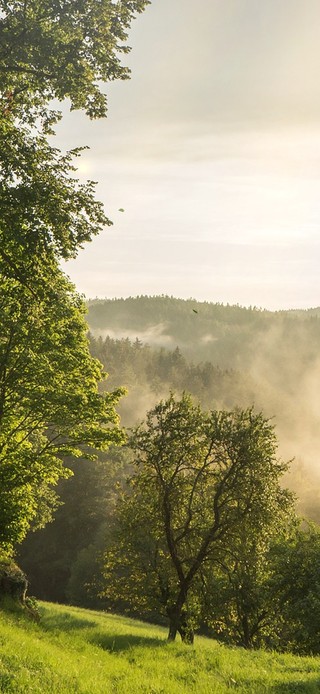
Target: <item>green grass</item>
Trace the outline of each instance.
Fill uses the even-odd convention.
[[[45,694],[222,694],[229,692],[260,694],[271,692],[278,694],[309,692],[315,694],[320,692],[320,658],[303,658],[260,651],[248,652],[238,648],[228,648],[214,641],[200,637],[196,638],[194,647],[185,646],[179,642],[172,644],[166,644],[166,630],[125,618],[77,608],[41,603],[42,620],[40,624],[31,623],[18,614],[0,613],[0,692]]]

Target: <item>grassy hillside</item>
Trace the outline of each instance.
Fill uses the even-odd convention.
[[[305,658],[261,652],[247,652],[241,649],[225,647],[214,641],[198,637],[193,648],[184,646],[180,643],[166,644],[166,630],[121,617],[75,608],[43,603],[41,607],[42,619],[40,624],[29,623],[19,616],[0,612],[1,633],[0,640],[0,692],[20,693],[59,694],[186,694],[192,691],[202,694],[221,694],[232,691],[243,693],[261,694],[265,692],[280,694],[299,692],[320,692],[320,658]]]

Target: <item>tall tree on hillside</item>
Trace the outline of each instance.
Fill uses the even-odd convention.
[[[23,537],[31,521],[37,517],[41,523],[47,518],[48,504],[53,498],[48,488],[66,473],[63,466],[63,459],[71,455],[92,455],[94,448],[103,448],[122,441],[114,407],[121,394],[120,390],[100,396],[97,391],[97,383],[101,377],[101,365],[89,355],[82,302],[64,277],[57,275],[51,282],[51,292],[41,300],[31,301],[28,288],[12,280],[4,280],[0,289],[1,321],[0,359],[0,544],[9,549]],[[57,294],[56,303],[52,294],[54,289]]]
[[[84,109],[89,116],[94,118],[107,115],[107,99],[101,88],[101,84],[117,79],[127,79],[131,72],[122,65],[120,59],[121,53],[127,53],[130,49],[126,46],[127,32],[135,14],[143,11],[150,0],[44,0],[0,0],[0,87],[4,115],[14,113],[23,119],[41,115],[47,123],[48,103],[54,98],[61,100],[69,98],[73,109]]]
[[[106,115],[106,98],[100,89],[101,81],[128,77],[128,70],[120,64],[119,53],[128,51],[124,43],[133,16],[144,9],[148,0],[97,0],[68,2],[0,0],[0,362],[0,472],[1,488],[0,545],[10,551],[16,542],[22,539],[33,520],[45,522],[53,499],[51,487],[65,472],[62,461],[66,455],[92,454],[93,448],[102,448],[121,440],[114,408],[121,392],[101,395],[96,392],[102,369],[89,355],[83,303],[59,268],[59,259],[75,257],[79,248],[109,223],[100,203],[94,199],[94,183],[79,184],[74,174],[73,159],[80,151],[63,154],[47,142],[61,114],[50,106],[52,99],[70,99],[72,108],[83,108],[91,118]]]
[[[47,2],[47,0],[21,2],[0,0],[0,189],[1,223],[0,228],[1,272],[13,273],[16,279],[25,281],[25,262],[33,279],[35,267],[30,265],[32,256],[40,256],[38,263],[44,266],[52,257],[74,258],[81,243],[89,240],[108,222],[99,203],[94,201],[92,181],[80,186],[72,175],[72,152],[64,156],[47,142],[46,135],[54,132],[54,126],[62,114],[51,106],[52,99],[70,99],[72,109],[81,108],[92,118],[105,116],[107,111],[106,97],[101,88],[101,81],[128,78],[129,70],[121,65],[119,55],[130,50],[124,43],[127,37],[127,30],[135,14],[143,10],[149,0],[104,0]]]
[[[159,612],[169,619],[169,640],[174,640],[178,631],[185,642],[192,642],[194,629],[203,613],[203,589],[206,577],[222,566],[229,556],[240,553],[244,527],[249,536],[266,536],[267,528],[282,520],[291,503],[290,493],[280,487],[279,481],[287,466],[276,459],[276,441],[273,426],[261,415],[252,410],[227,412],[204,412],[186,396],[176,402],[173,396],[158,405],[148,413],[146,424],[135,431],[131,439],[135,462],[135,473],[130,482],[130,489],[119,502],[117,522],[114,531],[114,541],[107,550],[105,562],[106,596],[113,600],[126,601],[129,608],[144,614]]]

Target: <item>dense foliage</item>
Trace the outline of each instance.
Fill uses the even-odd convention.
[[[85,0],[60,0],[56,2],[45,0],[29,0],[25,2],[0,0],[0,30],[1,38],[0,61],[0,87],[4,114],[13,111],[23,119],[48,114],[48,103],[54,98],[61,100],[69,97],[72,108],[82,108],[92,117],[106,116],[106,98],[101,89],[101,83],[129,77],[129,70],[121,65],[119,54],[129,51],[125,44],[128,29],[136,12],[142,12],[149,0]]]
[[[209,362],[195,363],[186,358],[180,348],[167,349],[146,344],[137,339],[132,342],[129,338],[113,339],[108,336],[104,339],[100,337],[96,338],[90,335],[90,352],[101,362],[108,371],[109,376],[107,385],[117,389],[122,383],[128,389],[127,397],[122,400],[120,410],[123,423],[127,426],[135,425],[139,419],[144,419],[146,410],[161,398],[166,398],[171,390],[177,393],[188,392],[198,399],[204,407],[231,408],[237,405],[244,407],[248,406],[254,401],[258,388],[253,378],[246,373],[231,368],[223,369]]]
[[[103,589],[101,557],[106,544],[110,545],[116,499],[125,487],[125,479],[133,472],[128,448],[112,450],[104,455],[104,461],[75,461],[72,465],[75,474],[73,478],[60,482],[58,492],[65,504],[56,511],[56,520],[45,528],[28,536],[20,551],[20,560],[31,581],[31,590],[39,597],[88,606],[113,607],[120,611],[134,612],[157,621],[165,618],[159,614],[159,605],[145,607],[141,603],[142,595],[133,607],[124,592],[111,601],[99,596]],[[262,532],[259,540],[243,523],[243,532],[239,540],[239,556],[229,554],[222,567],[216,567],[214,574],[206,575],[206,591],[202,592],[203,608],[197,613],[203,630],[227,642],[265,646],[283,649],[294,648],[306,652],[310,651],[311,638],[308,623],[309,613],[311,630],[313,621],[312,610],[305,609],[305,641],[299,645],[294,626],[302,616],[292,603],[290,620],[288,610],[284,620],[284,601],[280,600],[285,564],[282,560],[290,546],[295,547],[295,530],[290,540],[289,527],[281,538],[276,524],[276,538],[268,525],[265,529],[266,538]],[[117,340],[108,338],[91,339],[91,352],[109,367],[111,387],[115,388],[122,382],[128,387],[129,395],[122,399],[121,408],[126,425],[135,425],[148,407],[154,407],[159,396],[167,398],[171,389],[179,393],[188,389],[201,401],[203,408],[247,408],[256,386],[248,376],[232,370],[224,371],[209,363],[191,364],[177,347],[174,351],[148,346],[137,340],[131,343],[128,338]],[[298,467],[296,473],[296,487],[300,494],[309,485],[313,495],[318,491],[311,478],[308,483],[305,472]],[[292,585],[301,580],[293,551],[290,570]],[[319,589],[314,581],[310,587],[309,603],[318,600]],[[308,575],[306,571],[304,580],[307,587]],[[313,640],[313,653],[318,651]]]
[[[230,565],[234,563],[243,576],[238,581],[237,598],[239,603],[243,592],[242,606],[237,617],[243,630],[243,645],[249,647],[258,628],[248,604],[253,597],[249,582],[253,580],[252,569],[263,561],[273,536],[287,523],[292,507],[292,499],[289,492],[281,488],[280,479],[287,466],[276,459],[276,442],[273,427],[261,414],[255,414],[253,410],[217,411],[204,412],[185,395],[180,400],[170,399],[161,402],[147,414],[146,425],[136,429],[129,442],[134,456],[135,472],[130,481],[130,490],[120,498],[115,522],[114,539],[107,550],[105,571],[106,583],[105,594],[111,598],[126,600],[131,608],[153,613],[157,609],[169,619],[169,639],[173,641],[178,631],[186,642],[193,641],[193,631],[202,616],[207,621],[210,616],[204,608],[208,586],[217,570],[235,573]]]
[[[126,77],[129,73],[120,63],[118,54],[127,50],[123,44],[134,13],[142,11],[147,2],[140,0],[75,2],[14,1],[0,3],[0,303],[0,475],[1,485],[0,546],[10,552],[16,542],[21,541],[33,521],[45,523],[55,502],[52,487],[61,476],[65,476],[64,459],[71,455],[91,455],[93,448],[104,448],[121,440],[114,408],[121,392],[98,394],[97,385],[101,377],[101,367],[89,354],[83,303],[59,268],[59,259],[74,257],[79,247],[109,223],[100,203],[94,199],[94,183],[80,184],[74,176],[73,158],[80,152],[61,153],[46,140],[61,115],[50,106],[52,99],[70,99],[72,108],[82,108],[92,117],[106,115],[106,99],[101,90],[101,81]]]
[[[88,607],[105,607],[105,602],[98,597],[102,587],[101,564],[100,560],[109,532],[119,488],[129,474],[130,466],[126,449],[116,447],[103,454],[96,460],[75,459],[67,461],[73,473],[71,478],[60,480],[57,489],[61,504],[56,511],[54,521],[46,525],[43,529],[30,533],[19,549],[19,562],[29,577],[31,593],[41,599],[64,603],[69,602]]]
[[[287,484],[297,492],[299,499],[299,511],[316,522],[320,521],[319,429],[320,425],[318,384],[320,375],[319,360],[320,310],[276,312],[160,296],[156,297],[142,296],[128,299],[94,300],[89,303],[88,321],[97,341],[91,348],[111,373],[114,385],[129,385],[129,396],[121,405],[122,414],[131,423],[143,418],[146,411],[160,398],[166,398],[170,388],[179,394],[185,390],[198,398],[205,409],[217,408],[228,409],[237,405],[243,409],[254,403],[256,408],[275,421],[281,456],[286,459],[294,459]],[[124,379],[116,381],[115,367]],[[138,337],[141,349],[137,343],[131,344]],[[114,339],[122,341],[113,344]]]
[[[234,368],[246,371],[259,361],[264,360],[271,372],[272,384],[274,378],[279,376],[277,365],[283,370],[281,385],[287,380],[291,387],[295,370],[301,379],[307,365],[313,365],[317,358],[317,347],[320,335],[320,308],[307,311],[289,311],[273,312],[252,307],[246,308],[236,305],[224,305],[219,303],[201,302],[192,299],[184,300],[166,296],[140,296],[123,299],[93,299],[88,304],[88,322],[94,334],[106,335],[117,338],[122,337],[137,338],[150,345],[173,349],[178,345],[186,357],[197,362],[206,360],[223,368]]]
[[[59,300],[53,305],[51,293],[35,303],[31,301],[28,289],[14,280],[5,280],[0,288],[1,308],[0,370],[1,381],[0,400],[0,477],[1,481],[0,502],[0,545],[9,549],[24,536],[32,519],[42,523],[49,518],[53,498],[50,488],[60,477],[67,474],[63,462],[66,456],[92,453],[92,449],[121,441],[121,434],[115,425],[117,421],[114,406],[120,392],[102,396],[98,394],[96,385],[101,377],[101,365],[89,355],[82,303],[66,280],[61,276],[56,283],[56,292],[62,292],[63,303]]]
[[[275,615],[275,645],[280,647],[284,650],[300,653],[320,653],[319,634],[320,606],[320,527],[305,523],[297,525],[288,538],[279,537],[273,548],[272,554],[270,558],[272,569],[268,589],[272,599],[272,605]]]

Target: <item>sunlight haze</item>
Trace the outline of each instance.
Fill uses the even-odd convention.
[[[86,142],[91,149],[83,153],[79,166],[79,175],[98,181],[97,192],[114,224],[80,252],[78,258],[64,266],[79,291],[90,297],[103,297],[165,294],[208,301],[259,306],[272,309],[319,306],[320,134],[320,6],[318,0],[226,0],[155,0],[135,21],[128,39],[133,51],[125,59],[132,69],[132,80],[108,85],[109,119],[94,123],[78,113],[66,114],[58,130],[58,144],[68,149]]]

